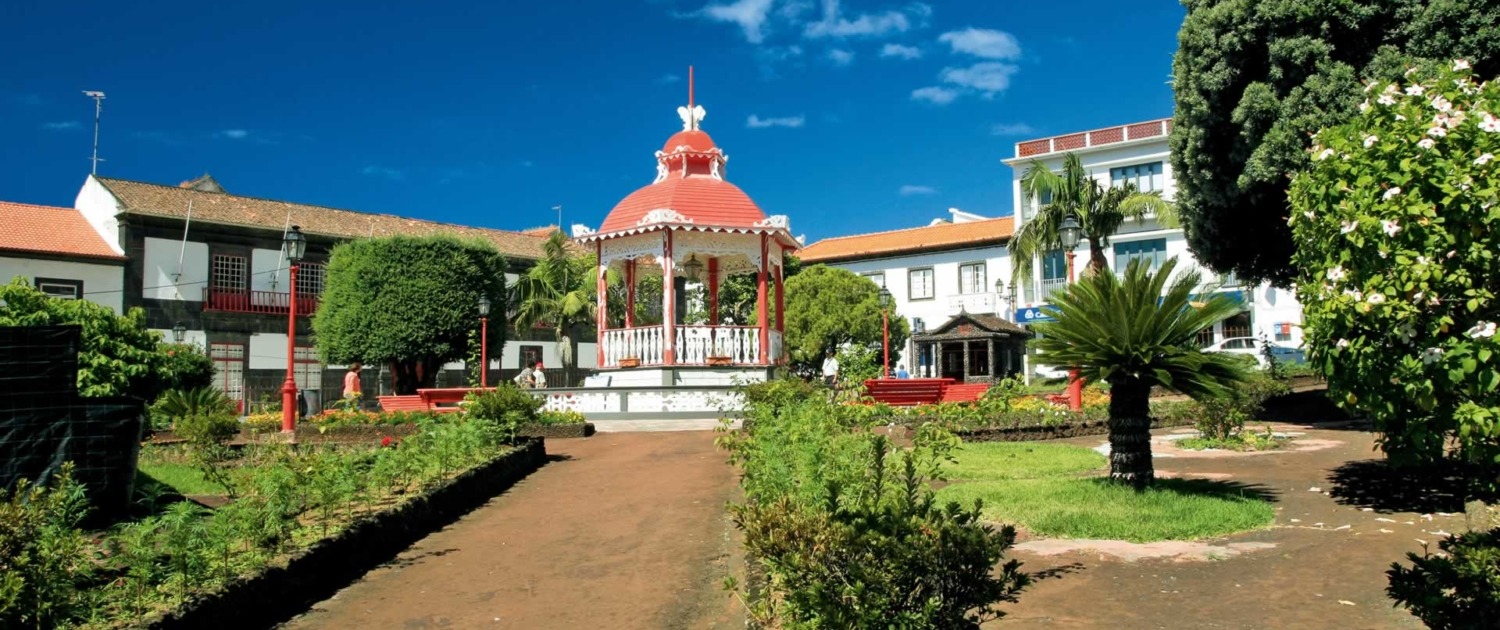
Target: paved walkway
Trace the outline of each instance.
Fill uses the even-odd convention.
[[[588,439],[550,440],[546,447],[553,460],[514,488],[448,527],[425,538],[396,558],[284,626],[288,628],[636,628],[743,628],[743,620],[719,585],[739,553],[723,508],[735,491],[734,473],[713,445],[713,432],[601,433]]]

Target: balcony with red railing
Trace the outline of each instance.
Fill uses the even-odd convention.
[[[236,290],[209,287],[204,289],[204,311],[232,312],[266,314],[285,314],[289,312],[290,300],[288,292]],[[318,309],[319,295],[300,294],[297,298],[297,314],[310,316]]]

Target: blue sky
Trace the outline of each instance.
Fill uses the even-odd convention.
[[[0,199],[69,206],[88,172],[93,104],[80,90],[105,90],[100,175],[171,184],[209,171],[234,193],[515,230],[555,222],[552,206],[564,205],[566,221],[598,225],[617,200],[655,177],[653,153],[680,125],[674,109],[686,100],[686,66],[697,66],[697,99],[708,111],[703,127],[730,156],[729,179],[746,190],[768,214],[790,214],[794,231],[812,238],[920,225],[954,207],[990,216],[1010,213],[1009,168],[1002,164],[1017,140],[1167,116],[1171,112],[1170,63],[1184,9],[1169,0],[1152,0],[1129,7],[1098,0],[1042,3],[995,0],[923,3],[874,0],[615,0],[481,3],[289,2],[270,0],[255,3],[151,2],[11,2],[0,8]]]

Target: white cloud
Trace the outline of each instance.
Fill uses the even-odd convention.
[[[752,43],[764,42],[767,19],[775,0],[737,0],[729,3],[709,4],[699,10],[696,14],[713,21],[737,24],[742,30],[747,40]]]
[[[922,51],[916,47],[903,45],[894,43],[887,43],[882,48],[880,52],[880,57],[885,58],[897,58],[907,60],[916,59],[922,57]]]
[[[757,115],[753,114],[747,118],[746,126],[753,129],[777,127],[796,128],[802,127],[805,123],[805,116],[800,114],[796,116],[762,118]]]
[[[216,133],[215,137],[239,140],[246,139],[249,135],[249,131],[242,129],[227,129]]]
[[[937,193],[936,189],[932,187],[923,185],[914,185],[908,184],[900,187],[899,194],[903,196],[932,195]]]
[[[988,29],[977,29],[973,27],[959,31],[950,31],[939,36],[939,41],[950,45],[954,53],[962,53],[989,59],[1015,59],[1021,56],[1021,48],[1015,37],[1007,32]]]
[[[132,137],[139,140],[154,142],[167,145],[178,145],[182,143],[181,139],[177,134],[169,132],[152,130],[154,131],[137,131],[132,133]]]
[[[41,124],[43,129],[53,131],[62,131],[77,130],[82,128],[81,122],[76,121],[63,121],[59,122],[49,122]]]
[[[997,123],[991,127],[991,135],[998,136],[1021,136],[1035,134],[1034,128],[1025,123]]]
[[[938,86],[930,86],[914,90],[911,94],[912,100],[926,101],[936,105],[945,105],[954,101],[959,95],[957,91],[949,88]]]
[[[1016,65],[997,62],[980,62],[966,68],[946,68],[939,74],[942,81],[981,92],[988,98],[1009,88],[1010,77],[1020,69]]]
[[[367,176],[384,178],[395,181],[399,181],[404,179],[404,172],[393,168],[372,165],[361,168],[361,173]]]
[[[663,84],[669,84],[676,83],[681,81],[681,76],[674,74],[665,74],[657,79],[656,83]]]
[[[854,53],[843,49],[831,49],[827,54],[828,58],[837,66],[846,66],[851,64],[854,59]]]
[[[929,5],[922,3],[913,3],[904,11],[888,11],[883,13],[861,14],[851,19],[841,16],[839,0],[823,0],[823,17],[819,21],[808,23],[804,29],[804,37],[811,38],[881,37],[908,31],[915,26],[912,21],[916,20],[916,26],[922,26],[932,10]]]

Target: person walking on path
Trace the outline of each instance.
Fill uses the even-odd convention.
[[[831,349],[827,354],[822,366],[822,372],[824,384],[829,387],[837,387],[838,383],[838,379],[839,363],[834,353]]]
[[[342,396],[346,404],[357,405],[359,399],[362,395],[360,372],[362,365],[357,361],[350,364],[344,378]]]

